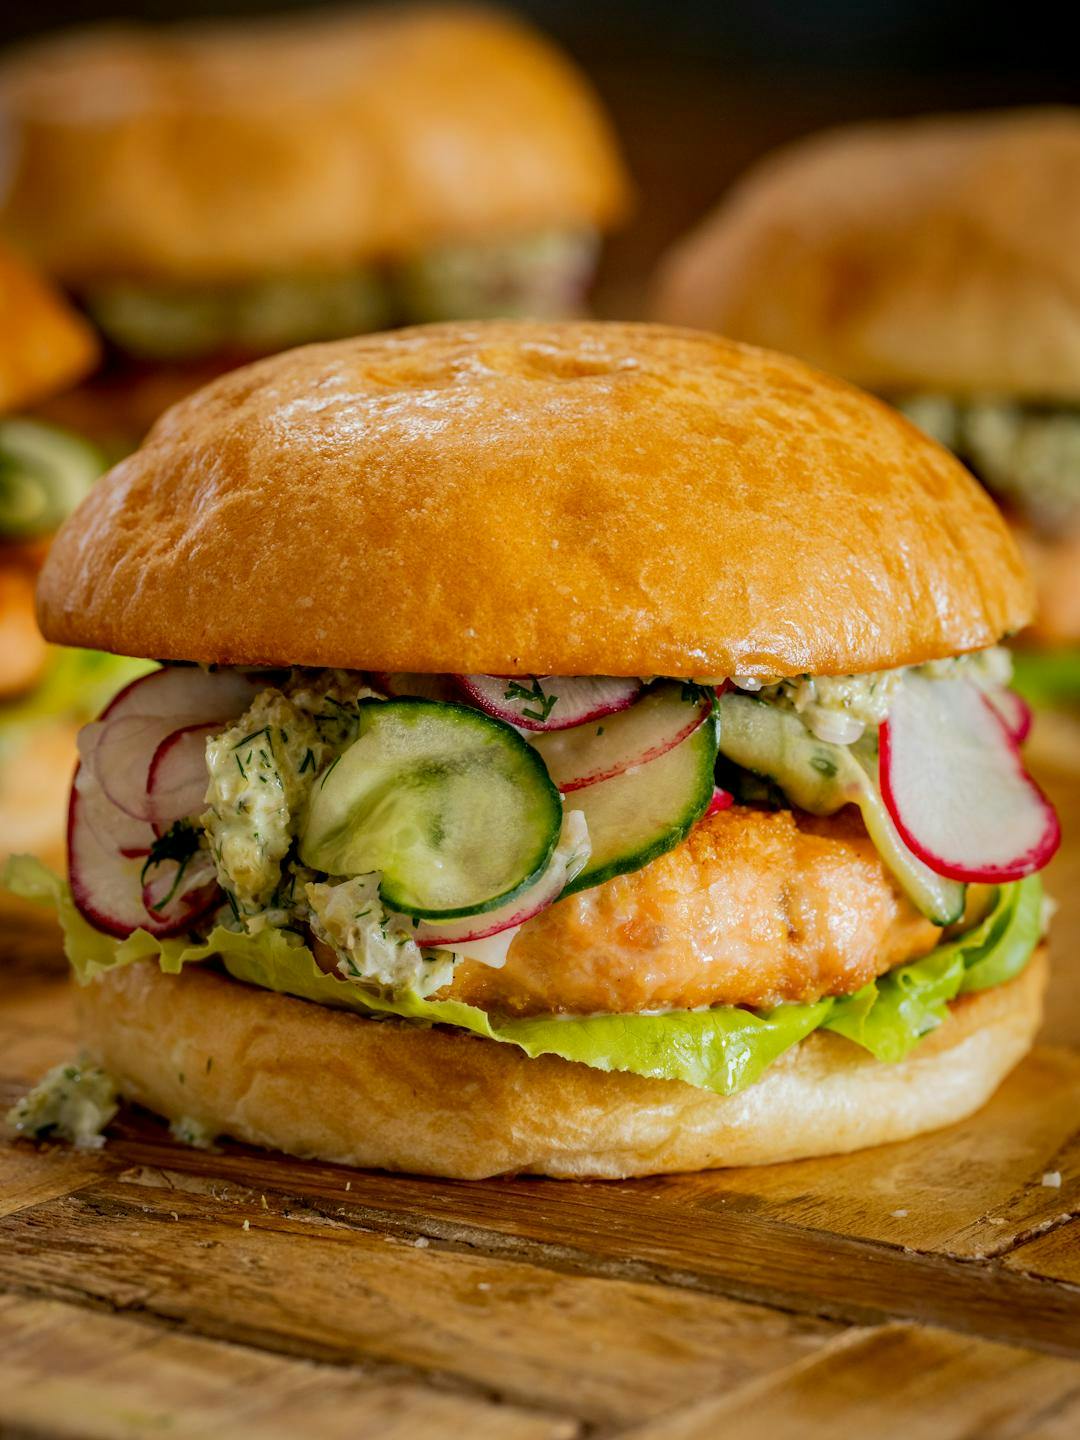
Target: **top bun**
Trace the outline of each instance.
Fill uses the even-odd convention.
[[[99,482],[54,542],[39,586],[39,618],[49,640],[159,658],[411,671],[695,676],[842,673],[900,666],[992,644],[1030,618],[1030,587],[1014,544],[992,503],[959,462],[883,404],[796,361],[695,332],[639,324],[494,322],[423,327],[294,350],[225,375],[165,413],[139,450]]]
[[[100,350],[92,330],[60,296],[7,249],[0,246],[0,416],[37,401],[83,377],[95,364]]]
[[[262,274],[352,265],[456,240],[484,239],[546,229],[603,226],[622,215],[627,186],[607,123],[581,75],[534,31],[486,10],[406,8],[164,30],[114,27],[46,40],[20,51],[0,68],[0,119],[11,136],[10,181],[0,196],[0,224],[50,271],[75,287],[109,277],[190,283],[241,280]]]
[[[983,392],[1051,401],[1080,399],[1080,111],[1061,108],[896,122],[826,133],[782,150],[750,173],[711,217],[673,250],[660,269],[654,314],[663,321],[705,325],[743,340],[784,349],[885,394],[924,389],[960,395]]]

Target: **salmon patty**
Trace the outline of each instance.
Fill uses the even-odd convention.
[[[438,998],[455,998],[506,1015],[621,1013],[730,1004],[756,1006],[813,1001],[824,995],[852,993],[890,968],[934,949],[942,932],[918,913],[890,877],[853,807],[828,818],[734,807],[699,823],[682,845],[639,870],[564,899],[526,923],[515,937],[503,969],[464,960]]]

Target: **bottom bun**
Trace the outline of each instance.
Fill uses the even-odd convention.
[[[115,970],[78,992],[82,1036],[88,1057],[112,1071],[124,1096],[170,1118],[267,1148],[349,1165],[470,1179],[513,1173],[586,1178],[614,1178],[791,1160],[898,1140],[954,1122],[977,1110],[1030,1047],[1039,1022],[1048,965],[1042,948],[1021,976],[1005,986],[959,999],[945,1022],[901,1063],[885,1065],[840,1036],[818,1031],[773,1064],[759,1083],[729,1098],[676,1082],[601,1071],[553,1057],[529,1059],[514,1047],[446,1028],[423,1029],[393,1020],[372,1021],[236,982],[215,972],[192,968],[168,977],[146,961]]]

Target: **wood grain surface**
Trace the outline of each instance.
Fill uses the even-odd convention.
[[[124,1110],[101,1153],[10,1140],[0,1145],[0,1437],[285,1436],[420,1437],[632,1437],[636,1440],[750,1440],[873,1432],[881,1440],[935,1437],[1059,1440],[1080,1433],[1080,994],[1073,960],[1080,934],[1080,785],[1049,776],[1064,814],[1066,842],[1050,878],[1061,899],[1052,948],[1056,968],[1047,1028],[1057,1043],[1039,1047],[978,1116],[939,1134],[836,1159],[625,1183],[449,1182],[344,1170],[226,1144],[211,1153],[179,1145],[156,1118]],[[54,969],[17,965],[0,991],[0,1105],[8,1105],[45,1069],[76,1052],[69,993]]]

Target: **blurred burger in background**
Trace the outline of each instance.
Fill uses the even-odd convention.
[[[1037,581],[1039,609],[1016,654],[1016,683],[1035,703],[1080,708],[1080,111],[1061,108],[920,119],[838,130],[792,145],[755,168],[710,217],[672,251],[661,266],[655,298],[657,318],[711,327],[733,337],[789,351],[878,392],[962,458],[1005,510]],[[1057,759],[1080,763],[1080,734],[1062,722],[1039,729]]]
[[[31,845],[40,846],[62,864],[67,792],[75,764],[75,731],[124,678],[147,665],[103,654],[48,646],[36,626],[33,589],[52,534],[82,499],[105,466],[100,452],[80,437],[25,415],[26,408],[82,378],[96,363],[100,350],[90,328],[51,288],[7,250],[0,250],[0,858]]]
[[[628,186],[611,131],[584,78],[544,38],[514,20],[483,9],[411,7],[171,29],[112,27],[47,39],[13,53],[0,68],[0,121],[8,133],[7,180],[0,195],[0,226],[66,289],[105,334],[113,358],[104,378],[58,412],[93,424],[119,447],[133,444],[166,404],[237,362],[309,341],[352,335],[412,321],[499,316],[557,317],[581,310],[603,234],[627,210]]]

